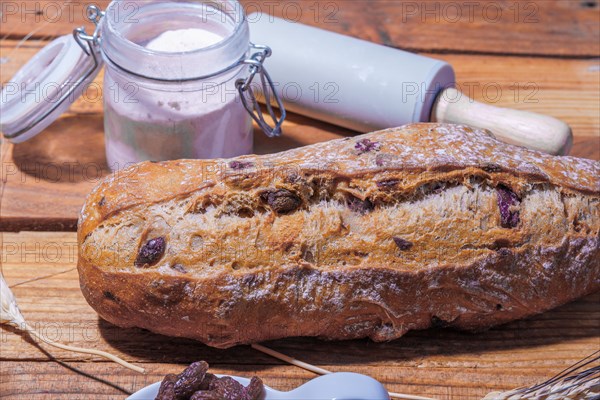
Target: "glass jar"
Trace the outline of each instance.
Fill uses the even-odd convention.
[[[24,105],[18,88],[27,86],[17,81],[11,97],[6,103],[7,115],[1,122],[4,136],[14,142],[23,142],[41,131],[66,110],[98,73],[102,65],[106,65],[103,84],[106,157],[110,168],[116,170],[132,163],[148,160],[157,161],[186,158],[226,158],[251,153],[253,145],[252,120],[269,136],[280,136],[285,110],[262,63],[271,55],[269,47],[251,44],[248,23],[242,6],[235,0],[139,0],[114,0],[104,12],[95,6],[88,6],[88,18],[96,27],[92,35],[79,28],[69,35],[56,39],[25,65],[15,78],[26,83],[38,75],[43,83],[61,81],[51,98],[37,104]],[[257,74],[260,78],[261,92],[265,94],[266,110],[272,119],[273,127],[266,122],[255,97],[252,82]],[[272,108],[270,97],[280,107],[279,119]]]
[[[252,120],[239,98],[236,82],[247,74],[247,65],[238,62],[249,57],[250,45],[248,24],[241,6],[235,2],[215,2],[203,1],[190,3],[165,1],[139,3],[116,1],[108,7],[100,25],[102,57],[105,63],[104,87],[105,137],[107,161],[110,166],[147,160],[156,161],[183,158],[206,158],[229,157],[251,153],[253,145]],[[146,47],[152,40],[167,31],[185,30],[190,28],[200,29],[222,37],[217,43],[188,51],[155,51]]]

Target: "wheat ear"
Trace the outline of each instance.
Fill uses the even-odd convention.
[[[47,344],[61,349],[75,352],[100,356],[115,362],[125,367],[140,373],[145,373],[144,369],[127,362],[109,353],[99,350],[76,347],[62,344],[51,340],[38,333],[37,331],[27,324],[19,309],[14,295],[8,286],[2,274],[0,274],[0,324],[10,325],[28,333],[32,336],[42,341]]]
[[[587,357],[548,380],[537,385],[527,388],[521,388],[506,392],[496,392],[488,394],[483,400],[552,400],[557,399],[580,400],[596,400],[600,399],[600,350]]]

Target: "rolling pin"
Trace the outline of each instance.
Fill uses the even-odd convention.
[[[267,43],[272,50],[272,54],[265,64],[278,92],[288,110],[360,132],[366,132],[398,126],[414,122],[434,122],[464,124],[489,130],[500,140],[557,155],[567,155],[572,145],[572,134],[569,125],[555,118],[531,112],[498,107],[473,100],[455,88],[455,75],[451,66],[445,62],[309,26],[276,18],[266,14],[256,13],[248,15],[252,43]]]

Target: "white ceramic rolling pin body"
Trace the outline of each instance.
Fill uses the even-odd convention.
[[[436,98],[443,89],[454,85],[455,78],[452,67],[444,62],[305,25],[276,18],[266,14],[255,13],[248,16],[252,43],[267,43],[274,53],[266,62],[266,66],[288,110],[362,132],[398,126],[412,122],[429,121],[431,109]]]
[[[362,132],[388,128],[415,122],[429,122],[458,123],[490,130],[497,138],[506,142],[557,155],[568,154],[572,144],[572,132],[567,124],[555,118],[526,111],[498,107],[477,102],[454,89],[455,77],[452,67],[445,62],[308,26],[276,18],[266,14],[255,13],[248,16],[252,41],[256,43],[268,43],[274,52],[266,65],[287,110]]]

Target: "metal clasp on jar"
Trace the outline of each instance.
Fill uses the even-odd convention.
[[[95,25],[94,33],[91,35],[87,34],[84,27],[80,27],[73,30],[73,36],[75,40],[86,54],[88,56],[92,56],[94,63],[94,67],[87,71],[79,81],[82,82],[91,75],[99,63],[98,57],[100,37],[99,39],[100,22],[106,13],[100,9],[100,8],[94,5],[89,5],[86,9],[86,13],[87,19]],[[74,87],[78,87],[77,83]]]
[[[266,59],[273,53],[268,46],[262,45],[251,44],[252,48],[258,50],[247,59],[243,60],[242,63],[250,66],[250,75],[245,79],[240,79],[235,83],[244,107],[267,136],[272,137],[280,136],[282,132],[281,127],[286,117],[286,112],[281,99],[277,93],[271,78],[263,64]],[[261,108],[258,102],[254,91],[251,85],[257,73],[260,77],[260,82],[265,99],[266,109],[274,125],[272,128],[266,121]],[[271,100],[272,95],[282,115],[278,118],[273,108]]]

